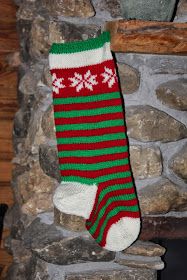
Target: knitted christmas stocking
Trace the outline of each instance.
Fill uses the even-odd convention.
[[[137,238],[140,228],[140,214],[129,162],[129,156],[123,108],[114,62],[110,50],[110,36],[108,32],[103,32],[99,37],[82,41],[66,43],[54,43],[51,48],[49,58],[50,67],[53,83],[53,101],[57,143],[60,169],[62,182],[55,192],[53,199],[55,206],[64,213],[81,216],[86,219],[86,227],[99,245],[111,251],[120,251],[131,245]]]

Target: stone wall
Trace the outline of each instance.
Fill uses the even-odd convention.
[[[13,135],[13,141],[15,156],[13,160],[15,167],[13,173],[12,184],[15,200],[14,206],[8,211],[5,221],[11,230],[11,234],[6,241],[7,250],[14,255],[14,262],[8,272],[7,279],[78,280],[78,279],[93,280],[101,279],[106,280],[135,279],[139,280],[156,279],[156,270],[163,269],[164,265],[160,258],[166,250],[158,245],[147,241],[143,230],[138,241],[125,251],[116,254],[100,248],[93,240],[85,230],[83,220],[79,217],[63,214],[53,207],[52,196],[60,180],[53,117],[51,86],[51,78],[49,73],[48,56],[50,45],[54,42],[66,42],[76,40],[83,40],[99,35],[106,21],[121,18],[120,4],[118,0],[95,0],[59,1],[37,0],[16,1],[19,8],[17,14],[17,26],[20,39],[20,49],[22,62],[19,68],[19,76],[18,95],[19,109],[15,116]],[[166,217],[180,217],[187,218],[187,147],[186,143],[187,131],[186,125],[187,93],[187,58],[180,56],[167,56],[130,54],[118,53],[116,57],[122,90],[124,97],[126,112],[126,121],[130,147],[130,158],[138,195],[143,220]],[[175,21],[186,21],[187,8],[186,1],[181,0],[179,4]],[[154,223],[154,230],[150,225],[145,231],[154,232],[153,237],[157,237],[157,227]]]

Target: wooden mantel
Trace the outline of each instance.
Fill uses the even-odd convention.
[[[119,20],[115,21],[110,21],[105,24],[105,30],[110,31],[111,35],[111,47],[112,51],[117,52],[133,53],[156,54],[187,55],[187,23],[163,22],[154,21],[132,20]]]

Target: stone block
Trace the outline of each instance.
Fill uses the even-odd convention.
[[[138,90],[140,83],[140,75],[138,71],[132,67],[128,65],[124,64],[120,64],[118,63],[119,78],[120,82],[121,89],[123,94],[130,94]]]
[[[187,110],[187,79],[179,79],[177,80],[172,80],[162,84],[156,89],[156,94],[158,99],[164,104],[169,107],[173,109],[180,110],[184,111]]]
[[[138,106],[131,106],[126,109],[126,113],[127,131],[129,136],[137,140],[145,142],[152,141],[158,141],[165,142],[174,141],[185,138],[187,135],[187,129],[184,124],[181,123],[166,113],[148,105],[140,105]]]
[[[169,165],[172,171],[178,175],[176,176],[178,176],[187,182],[187,145],[184,145],[182,149],[171,158]]]
[[[137,146],[134,145],[130,146],[130,161],[133,173],[133,176],[137,179],[143,179],[156,177],[161,175],[162,171],[162,163],[161,154],[159,148],[155,147],[143,147],[136,145]]]

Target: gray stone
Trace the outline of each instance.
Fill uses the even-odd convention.
[[[133,173],[133,176],[137,179],[143,179],[156,177],[161,175],[162,171],[162,161],[161,156],[160,149],[156,147],[148,147],[136,146],[132,145],[131,147],[130,145],[130,161]]]
[[[117,59],[120,63],[124,63],[141,70],[141,69],[145,67],[150,75],[157,74],[172,74],[176,75],[180,74],[182,75],[187,73],[187,56],[165,55],[155,55],[149,54],[151,55],[145,54],[147,55],[141,54],[132,54],[116,53],[116,57]]]
[[[63,236],[63,233],[53,224],[46,224],[42,222],[40,218],[35,218],[29,225],[25,230],[22,236],[22,239],[24,243],[24,246],[28,249],[35,248],[33,247],[45,246],[50,243],[54,241],[54,240],[58,241],[62,240]]]
[[[59,241],[54,240],[53,242],[49,242],[45,247],[42,243],[37,246],[32,246],[32,250],[36,253],[38,257],[50,263],[61,265],[64,265],[84,262],[89,261],[97,262],[100,261],[109,261],[114,259],[116,253],[101,248],[94,240],[89,237],[68,237],[63,239]]]
[[[37,84],[37,80],[32,71],[28,71],[21,79],[19,83],[19,88],[18,86],[19,91],[20,91],[25,95],[23,96],[35,95],[36,91]]]
[[[95,37],[100,33],[100,27],[96,25],[91,24],[87,25],[76,24],[65,22],[61,22],[49,21],[43,17],[39,16],[34,19],[32,24],[30,40],[30,56],[36,59],[47,58],[49,51],[50,47],[54,42],[59,43],[72,41],[83,40],[90,38]]]
[[[123,251],[121,252],[123,253],[133,255],[147,256],[152,257],[157,256],[161,256],[165,253],[166,249],[163,247],[159,245],[152,242],[146,241],[147,242],[138,240],[129,247]]]
[[[174,141],[185,138],[187,135],[187,129],[184,124],[181,123],[166,113],[148,105],[141,105],[139,106],[131,106],[126,109],[126,119],[128,132],[129,136],[133,138],[144,142],[153,141],[158,141],[165,142]]]
[[[23,234],[23,238],[24,244],[26,248],[31,248],[34,253],[42,259],[50,263],[58,264],[62,265],[91,261],[95,262],[100,261],[109,261],[115,258],[115,253],[101,248],[95,241],[94,239],[87,235],[76,236],[64,237],[63,231],[59,229],[53,224],[50,225],[42,223],[40,219],[36,218],[27,228]]]
[[[44,66],[43,73],[41,81],[50,88],[52,89],[52,78],[50,72],[49,65],[47,64]]]
[[[57,265],[46,262],[36,257],[35,266],[31,263],[32,268],[33,266],[32,274],[31,274],[33,278],[28,280],[37,279],[37,278],[44,280],[92,280],[146,280],[156,280],[156,271],[148,269],[138,269],[132,268],[125,266],[121,266],[116,263],[110,262],[92,262],[82,263],[70,265]]]
[[[138,0],[140,1],[132,0],[121,0],[121,5],[123,17],[126,19],[141,19],[145,20],[166,21],[170,21],[173,15],[174,10],[176,2],[176,0],[164,0],[166,1],[158,0]]]
[[[156,270],[161,270],[164,268],[164,264],[161,260],[161,258],[157,256],[155,257],[140,256],[134,255],[119,254],[115,261],[121,265],[123,265],[136,268],[142,268]]]
[[[120,4],[120,0],[102,0],[104,1],[97,0],[93,0],[94,7],[96,11],[96,14],[100,14],[98,13],[105,11],[103,12],[108,12],[112,18],[116,18],[121,17],[121,11]]]
[[[39,159],[41,167],[46,174],[54,178],[58,181],[60,182],[60,176],[58,159],[57,148],[54,146],[50,146],[46,144],[42,144],[39,148]]]
[[[29,124],[31,115],[30,110],[28,110],[24,108],[23,109],[21,108],[16,112],[14,120],[13,133],[13,138],[24,138],[27,136]],[[17,139],[13,139],[15,140]]]
[[[130,66],[125,64],[118,64],[118,66],[119,76],[121,89],[123,94],[130,94],[138,90],[140,83],[140,76],[137,70]]]
[[[54,139],[54,140],[56,139],[55,128],[54,118],[54,114],[52,106],[50,106],[44,114],[42,118],[41,126],[43,130],[45,136],[50,139]]]
[[[61,37],[63,42],[78,41],[87,40],[87,39],[96,37],[101,33],[100,26],[99,26],[92,24],[83,25],[81,24],[75,24],[69,23],[64,21],[59,24],[59,29],[62,37]]]
[[[110,270],[102,272],[103,271],[93,272],[93,271],[85,273],[81,273],[77,275],[70,274],[65,277],[65,280],[112,280],[156,280],[157,278],[156,273],[157,272],[149,269],[139,269],[131,268],[127,268],[121,271],[117,270]]]
[[[54,221],[56,225],[63,226],[65,229],[75,231],[84,231],[85,229],[85,219],[79,216],[72,215],[64,213],[60,211],[55,207],[54,208]]]
[[[18,21],[17,22],[17,31],[19,35],[20,43],[20,51],[22,59],[26,64],[30,58],[30,54],[29,56],[28,50],[30,46],[30,37],[31,23],[33,22],[26,20],[20,20]]]
[[[179,80],[175,80],[169,81],[160,85],[156,90],[156,94],[158,99],[164,104],[171,108],[178,110],[187,110],[187,79],[177,79]]]
[[[75,17],[79,17],[86,18],[93,17],[95,13],[94,9],[90,1],[90,0],[76,0],[71,1],[67,0],[55,0],[53,1],[47,0],[42,1],[44,2],[47,8],[52,16],[58,16]]]
[[[180,177],[187,182],[187,145],[184,145],[182,149],[171,158],[169,165],[172,170]]]
[[[139,189],[138,195],[140,206],[142,216],[143,215],[159,214],[163,214],[168,212],[171,210],[176,210],[178,209],[186,203],[187,203],[187,191],[185,192],[179,187],[168,180],[164,179],[152,185],[149,185],[140,190]]]

